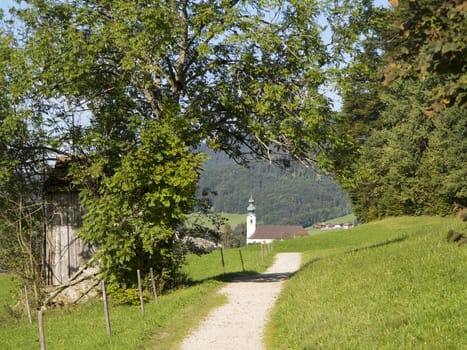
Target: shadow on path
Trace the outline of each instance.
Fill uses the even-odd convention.
[[[246,275],[238,276],[231,278],[226,281],[230,282],[247,282],[262,283],[266,283],[277,282],[282,281],[294,275],[296,273],[292,272],[285,272],[281,273],[267,273],[251,275]]]

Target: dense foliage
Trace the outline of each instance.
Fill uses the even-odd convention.
[[[422,80],[429,78],[434,78],[438,81],[432,88],[433,96],[431,101],[431,108],[438,111],[446,106],[456,106],[463,107],[467,102],[467,82],[466,61],[467,47],[465,41],[467,14],[467,3],[462,0],[450,0],[446,1],[432,0],[406,0],[404,1],[392,1],[395,8],[394,14],[393,28],[398,31],[399,39],[387,44],[390,50],[386,60],[389,64],[386,68],[386,78],[388,83],[396,77],[410,77]]]
[[[332,105],[324,93],[327,75],[321,73],[332,62],[320,35],[321,28],[317,21],[322,10],[320,1],[270,1],[244,0],[224,1],[93,0],[87,1],[25,0],[14,14],[15,24],[11,46],[19,51],[24,59],[24,79],[17,89],[23,101],[11,103],[13,109],[20,107],[29,112],[24,124],[42,131],[42,136],[30,135],[39,153],[45,155],[42,165],[46,170],[47,157],[54,158],[56,154],[65,155],[71,165],[69,177],[81,192],[81,199],[87,213],[80,234],[83,239],[99,248],[98,259],[105,274],[124,283],[133,283],[136,277],[132,270],[153,267],[160,280],[171,282],[184,256],[177,245],[176,230],[183,218],[195,205],[194,197],[202,156],[198,148],[201,142],[206,142],[210,148],[223,151],[240,163],[259,157],[285,165],[292,159],[307,163],[324,162],[330,145],[335,141]],[[31,198],[40,202],[41,194]],[[8,57],[2,62],[13,63]]]
[[[34,113],[25,107],[30,97],[22,88],[29,83],[29,75],[26,69],[26,60],[22,50],[15,45],[15,37],[2,25],[0,13],[0,270],[7,270],[15,273],[18,282],[33,291],[30,302],[36,306],[40,298],[41,277],[45,269],[43,261],[43,240],[41,220],[43,216],[43,208],[41,199],[44,164],[44,153],[40,146],[43,136],[41,127]]]
[[[341,134],[351,136],[350,147],[336,157],[336,173],[352,199],[355,213],[365,221],[392,215],[411,214],[445,215],[451,213],[453,209],[467,205],[467,193],[465,189],[467,178],[467,122],[465,105],[466,45],[463,36],[466,30],[466,19],[465,2],[461,1],[393,1],[395,8],[383,9],[367,6],[365,21],[357,16],[353,18],[355,26],[348,29],[359,33],[362,40],[357,43],[341,84],[344,100],[342,115],[345,121],[340,125]]]

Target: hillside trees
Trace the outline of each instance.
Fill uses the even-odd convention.
[[[248,168],[239,166],[225,156],[206,151],[206,155],[211,158],[205,162],[199,181],[199,191],[208,188],[213,189],[216,195],[210,196],[214,211],[221,212],[245,214],[249,196],[253,195],[256,205],[257,222],[264,224],[300,224],[306,227],[318,222],[345,215],[352,211],[348,197],[330,177],[321,173],[314,167],[305,168],[294,164],[285,170],[263,162],[251,162]]]
[[[430,114],[445,107],[454,106],[464,108],[467,101],[467,82],[466,61],[467,47],[465,43],[465,38],[467,15],[467,3],[462,0],[450,0],[446,1],[432,0],[392,1],[395,8],[394,15],[394,30],[398,30],[399,38],[388,45],[391,52],[387,59],[387,64],[385,77],[388,84],[396,77],[410,77],[423,80],[431,77],[437,79],[437,83],[432,87],[433,96],[427,109],[426,113]]]
[[[224,151],[239,162],[258,157],[286,163],[292,158],[307,163],[326,160],[326,151],[335,140],[330,103],[321,90],[327,80],[322,71],[330,59],[320,37],[320,28],[316,22],[320,9],[317,1],[221,1],[93,0],[79,1],[27,0],[18,14],[26,28],[24,47],[32,77],[33,100],[41,105],[39,116],[53,138],[54,149],[68,156],[74,163],[70,174],[76,186],[82,188],[82,200],[88,212],[80,235],[87,241],[100,247],[104,274],[129,281],[129,271],[138,267],[144,270],[152,264],[162,280],[172,281],[180,260],[174,230],[182,221],[182,214],[191,208],[202,157],[196,147],[205,141],[211,148]]]

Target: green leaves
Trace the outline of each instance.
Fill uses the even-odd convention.
[[[408,76],[420,79],[435,77],[439,79],[437,86],[433,88],[436,100],[431,105],[436,111],[448,106],[458,106],[464,109],[466,104],[465,86],[462,77],[465,73],[466,57],[467,50],[465,40],[467,6],[463,0],[453,0],[440,3],[436,1],[403,1],[396,9],[394,14],[395,26],[399,26],[401,30],[399,38],[392,52],[393,58],[400,66],[391,66],[397,76]]]
[[[461,116],[464,112],[459,108],[453,107],[441,112],[434,118],[427,118],[424,114],[424,106],[430,99],[432,82],[426,81],[422,82],[406,80],[398,82],[393,82],[388,90],[380,96],[386,105],[378,121],[378,128],[373,128],[359,150],[359,158],[354,161],[351,168],[354,173],[350,179],[354,187],[346,186],[353,201],[355,213],[363,220],[368,221],[388,216],[403,215],[446,215],[450,213],[455,202],[463,206],[467,198],[461,189],[466,176],[465,167],[466,160],[461,150],[466,148],[465,120]]]
[[[354,13],[349,8],[348,27],[338,26],[337,34],[347,36],[336,45],[353,44],[349,63],[344,70],[336,70],[344,97],[343,112],[337,127],[344,142],[344,149],[337,146],[333,166],[343,185],[350,193],[355,213],[362,219],[367,221],[391,215],[448,214],[454,203],[466,205],[466,197],[457,185],[464,182],[465,173],[458,168],[465,168],[465,162],[458,147],[465,147],[465,133],[459,125],[463,124],[461,116],[465,108],[465,94],[462,81],[465,74],[465,5],[458,1],[411,1],[392,1],[394,9],[376,9],[368,1],[355,4],[360,7],[360,14]],[[342,12],[338,12],[335,18],[345,18]],[[451,133],[443,132],[450,127]],[[451,119],[456,114],[458,119]]]
[[[195,192],[199,169],[203,160],[202,155],[190,153],[184,143],[172,130],[168,122],[149,122],[141,134],[140,144],[122,157],[120,166],[114,169],[114,174],[105,178],[95,196],[83,197],[83,204],[87,209],[85,221],[80,234],[84,240],[98,245],[100,258],[104,261],[105,273],[122,278],[129,271],[135,267],[145,270],[149,269],[148,261],[158,262],[154,268],[161,273],[166,269],[177,269],[175,262],[179,259],[175,241],[175,229],[183,221],[185,213],[193,207]],[[158,257],[162,248],[172,250],[161,262]]]
[[[25,28],[22,50],[27,80],[20,94],[26,90],[36,125],[48,126],[42,130],[50,157],[57,153],[69,155],[74,163],[71,174],[75,185],[82,189],[81,199],[86,212],[81,235],[88,242],[96,244],[106,273],[127,279],[126,273],[136,267],[159,266],[161,275],[173,276],[182,257],[175,238],[175,231],[184,215],[194,207],[194,192],[203,158],[195,150],[203,142],[225,152],[240,162],[261,158],[288,164],[291,160],[326,165],[333,145],[340,142],[335,132],[335,114],[324,91],[331,83],[326,72],[331,65],[328,49],[321,39],[321,27],[317,22],[324,5],[316,0],[294,1],[226,1],[92,0],[86,1],[28,0],[25,7],[17,13]]]

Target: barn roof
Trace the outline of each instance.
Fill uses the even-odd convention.
[[[49,194],[53,193],[74,192],[79,192],[80,189],[72,182],[73,178],[69,173],[70,167],[73,163],[82,163],[87,160],[83,158],[70,157],[62,155],[57,155],[54,167],[49,171],[47,178],[44,184],[44,188],[45,192]]]
[[[296,225],[260,225],[262,226],[257,226],[255,232],[249,239],[277,239],[277,240],[294,238],[295,237],[306,236],[307,233],[302,226]]]

